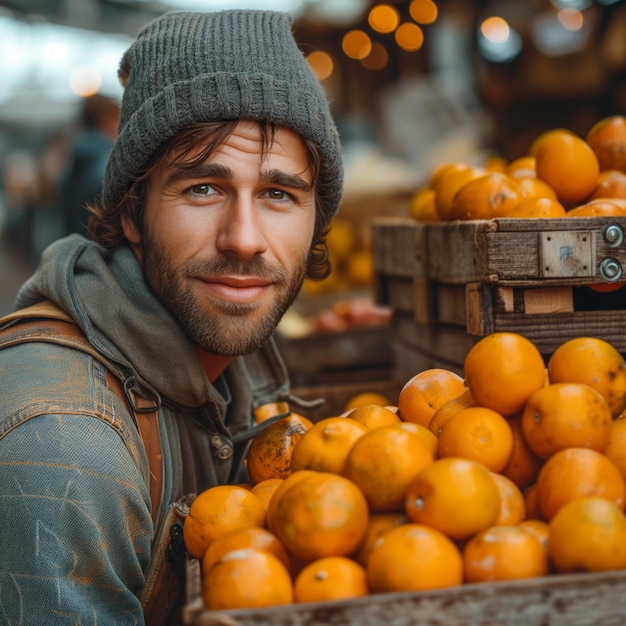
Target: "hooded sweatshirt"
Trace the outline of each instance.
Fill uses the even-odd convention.
[[[129,407],[105,385],[105,366],[86,353],[52,343],[26,343],[0,350],[0,523],[0,615],[10,623],[47,624],[144,624],[144,616],[140,600],[150,568],[164,555],[156,553],[157,537],[167,531],[165,519],[175,501],[218,484],[243,481],[241,465],[256,406],[285,398],[290,386],[285,368],[272,340],[254,354],[235,358],[214,385],[207,380],[192,343],[144,282],[142,271],[132,251],[126,245],[110,252],[76,234],[53,243],[44,253],[38,268],[17,294],[17,308],[50,299],[71,316],[93,346],[113,365],[138,394],[160,406],[158,416],[163,454],[163,487],[162,514],[155,527],[152,521],[147,458]]]

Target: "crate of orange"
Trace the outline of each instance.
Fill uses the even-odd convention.
[[[464,377],[440,367],[417,372],[391,397],[371,392],[352,397],[341,416],[329,416],[314,423],[294,414],[273,422],[253,439],[247,458],[251,484],[210,487],[193,501],[182,531],[187,549],[187,601],[183,616],[187,626],[218,624],[234,626],[262,625],[387,624],[410,626],[415,624],[557,626],[624,622],[623,585],[626,580],[626,360],[610,343],[598,338],[584,337],[563,342],[546,361],[535,344],[520,334],[503,332],[481,338],[464,357]]]
[[[606,339],[626,353],[626,338],[621,330],[626,322],[626,247],[623,240],[626,227],[626,173],[623,155],[626,151],[626,117],[614,116],[597,122],[583,138],[566,129],[554,129],[537,136],[525,156],[510,162],[493,159],[481,166],[449,162],[434,170],[426,184],[415,193],[406,218],[379,218],[373,225],[373,256],[377,300],[394,309],[394,355],[400,373],[433,366],[460,368],[463,356],[478,338],[499,331],[518,331],[533,340],[546,355],[560,343],[575,336],[592,335]]]

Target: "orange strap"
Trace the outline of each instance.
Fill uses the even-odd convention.
[[[112,371],[112,366],[87,340],[83,333],[67,314],[51,302],[43,302],[0,318],[0,348],[27,342],[39,341],[59,344],[86,352],[95,358],[107,368],[106,380],[109,387],[132,411],[149,461],[151,510],[153,522],[156,525],[161,508],[163,481],[163,458],[157,411],[152,402],[128,390],[132,397],[128,397],[120,380]]]

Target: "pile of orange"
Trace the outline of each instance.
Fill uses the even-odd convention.
[[[342,416],[332,415],[313,423],[286,418],[256,437],[246,463],[258,469],[257,457],[263,458],[261,480],[245,485],[214,487],[200,494],[193,503],[183,529],[187,550],[202,562],[204,605],[209,609],[230,609],[351,598],[368,594],[425,590],[481,582],[546,576],[566,572],[626,569],[626,362],[609,342],[587,336],[562,343],[546,362],[533,342],[516,333],[495,333],[479,340],[465,357],[463,376],[445,369],[426,369],[408,380],[391,406],[388,398],[366,394],[350,402]]]
[[[420,221],[472,220],[509,217],[520,218],[552,218],[603,215],[626,215],[626,116],[615,115],[600,120],[591,127],[584,138],[565,128],[554,128],[539,135],[531,144],[526,155],[509,162],[502,158],[490,158],[481,165],[458,162],[444,163],[431,172],[425,184],[414,193],[409,206],[410,215]]]

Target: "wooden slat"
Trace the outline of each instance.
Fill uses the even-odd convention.
[[[491,583],[465,584],[455,587],[430,591],[376,594],[348,600],[284,605],[265,608],[227,611],[204,611],[198,608],[200,592],[198,571],[200,567],[199,562],[193,558],[187,566],[187,581],[196,585],[187,593],[191,599],[183,614],[185,626],[338,626],[494,626],[585,626],[598,625],[615,626],[623,624],[626,614],[625,571],[596,573],[561,574],[522,580]]]

